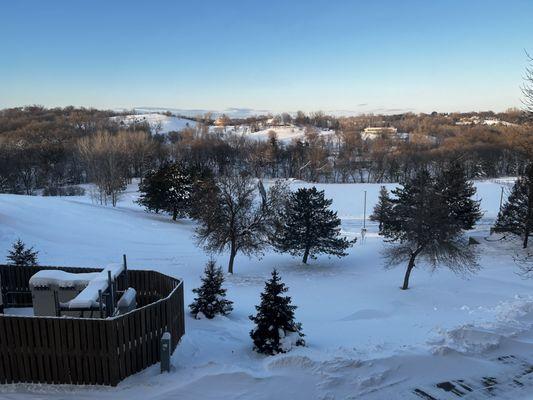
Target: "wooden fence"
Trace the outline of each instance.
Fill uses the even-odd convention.
[[[124,315],[106,319],[98,319],[59,317],[34,317],[7,315],[0,315],[0,383],[28,382],[56,384],[94,384],[115,386],[123,379],[147,367],[160,361],[160,337],[167,330],[171,335],[172,351],[174,351],[185,331],[184,314],[183,283],[178,280],[155,271],[127,270],[129,286],[136,289],[139,308]],[[0,286],[5,307],[31,307],[31,295],[29,287],[29,278],[40,269],[58,268],[70,272],[96,272],[102,269],[55,267],[17,267],[0,265]],[[124,289],[124,278],[118,281],[119,289]]]

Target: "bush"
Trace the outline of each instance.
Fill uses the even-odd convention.
[[[43,196],[81,196],[85,195],[85,189],[82,187],[74,185],[70,185],[62,187],[56,186],[50,186],[43,189]]]

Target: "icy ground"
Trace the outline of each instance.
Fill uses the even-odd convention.
[[[367,190],[369,210],[376,201],[379,185],[365,184],[321,185],[342,219],[344,234],[360,238],[347,257],[339,260],[322,257],[306,266],[290,256],[267,252],[261,260],[237,257],[235,274],[227,278],[228,298],[234,301],[235,311],[227,318],[221,317],[211,321],[186,318],[186,334],[173,356],[174,369],[170,374],[158,375],[158,364],[124,381],[116,388],[74,387],[18,384],[0,386],[0,398],[9,399],[233,399],[424,399],[489,398],[522,399],[533,393],[533,281],[518,277],[509,242],[483,240],[479,247],[482,270],[475,276],[458,277],[443,269],[432,273],[420,266],[413,271],[410,291],[400,291],[404,266],[385,271],[379,252],[385,246],[372,223],[364,241],[360,236],[363,213],[363,191]],[[147,214],[132,202],[137,196],[135,185],[131,185],[116,209],[93,204],[89,197],[59,198],[0,195],[0,254],[4,255],[12,242],[19,237],[39,250],[40,263],[52,265],[98,266],[119,261],[126,252],[131,268],[153,268],[185,280],[186,305],[192,300],[191,289],[199,284],[201,272],[208,257],[193,241],[194,222],[188,221],[172,222],[168,217]],[[265,280],[273,267],[278,268],[298,309],[295,316],[302,322],[308,346],[272,357],[261,356],[252,351],[248,333],[252,326],[247,316],[253,313]],[[497,212],[501,188],[508,180],[476,182],[486,215],[473,236],[485,236]],[[216,260],[225,266],[227,255],[220,255]],[[304,184],[293,182],[293,188]]]

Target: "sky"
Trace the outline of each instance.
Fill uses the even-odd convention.
[[[104,108],[159,107],[218,110],[236,107],[275,111],[340,111],[376,113],[491,110],[500,111],[521,105],[520,87],[527,61],[524,50],[533,51],[533,1],[529,0],[403,0],[345,1],[341,0],[197,1],[7,0],[0,2],[0,108],[37,104],[49,107],[71,105]]]

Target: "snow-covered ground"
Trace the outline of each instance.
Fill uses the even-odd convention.
[[[197,123],[193,120],[173,116],[169,116],[157,113],[148,113],[146,114],[135,114],[115,117],[111,117],[111,119],[127,125],[146,123],[150,125],[151,130],[153,134],[165,134],[172,131],[179,131],[188,127],[194,127]]]
[[[11,399],[93,398],[108,399],[237,399],[408,399],[423,398],[425,393],[437,399],[457,398],[453,391],[464,393],[464,398],[526,398],[533,390],[533,280],[525,280],[518,276],[510,243],[483,240],[479,247],[481,271],[473,276],[459,277],[446,270],[428,271],[421,266],[413,272],[410,291],[399,290],[405,266],[384,270],[380,250],[387,245],[377,234],[375,224],[371,223],[365,239],[361,240],[364,190],[370,210],[377,199],[380,184],[320,184],[341,218],[344,234],[360,239],[343,260],[320,257],[306,266],[288,255],[267,252],[261,260],[237,257],[235,275],[227,277],[228,298],[235,301],[231,316],[207,320],[186,319],[186,334],[173,356],[174,370],[161,376],[157,365],[125,380],[117,388],[104,388],[34,385],[4,385],[0,387],[0,398]],[[130,268],[152,268],[185,280],[186,304],[192,301],[191,289],[199,284],[201,272],[209,256],[195,246],[193,236],[195,224],[190,221],[171,222],[170,218],[146,213],[133,202],[137,197],[136,186],[132,184],[116,209],[93,204],[88,196],[65,198],[0,195],[0,254],[6,254],[11,243],[19,237],[38,250],[41,265],[99,266],[119,261],[126,252]],[[308,346],[268,358],[253,352],[249,332],[252,326],[248,318],[273,267],[278,268],[297,307],[296,316],[302,324]],[[501,187],[511,180],[476,182],[485,216],[474,235],[485,237],[498,209]],[[227,256],[217,256],[217,261],[225,267]],[[310,184],[291,182],[293,188]],[[436,386],[443,382],[451,382],[455,390],[446,385]]]
[[[300,139],[304,138],[306,128],[294,125],[280,126],[269,126],[263,129],[254,132],[253,133],[248,125],[240,125],[238,126],[229,126],[224,128],[220,127],[212,127],[211,131],[221,131],[227,134],[242,135],[254,140],[265,141],[269,139],[271,132],[275,132],[276,136],[279,141],[287,143],[292,141],[294,139]],[[320,129],[317,131],[320,136],[334,135],[335,131],[331,130]]]
[[[193,120],[156,113],[148,113],[144,114],[134,114],[123,116],[111,117],[111,119],[128,125],[135,124],[147,123],[151,126],[152,133],[165,134],[172,131],[179,131],[185,128],[196,126],[196,122]],[[230,126],[222,127],[210,126],[210,131],[215,132],[221,132],[227,134],[243,135],[251,139],[259,140],[263,141],[268,139],[271,131],[275,131],[279,141],[286,142],[290,142],[291,140],[304,137],[304,128],[292,125],[288,126],[275,126],[267,127],[256,132],[252,132],[249,125],[240,125],[236,126]],[[318,130],[319,135],[331,135],[335,132],[331,130]]]

